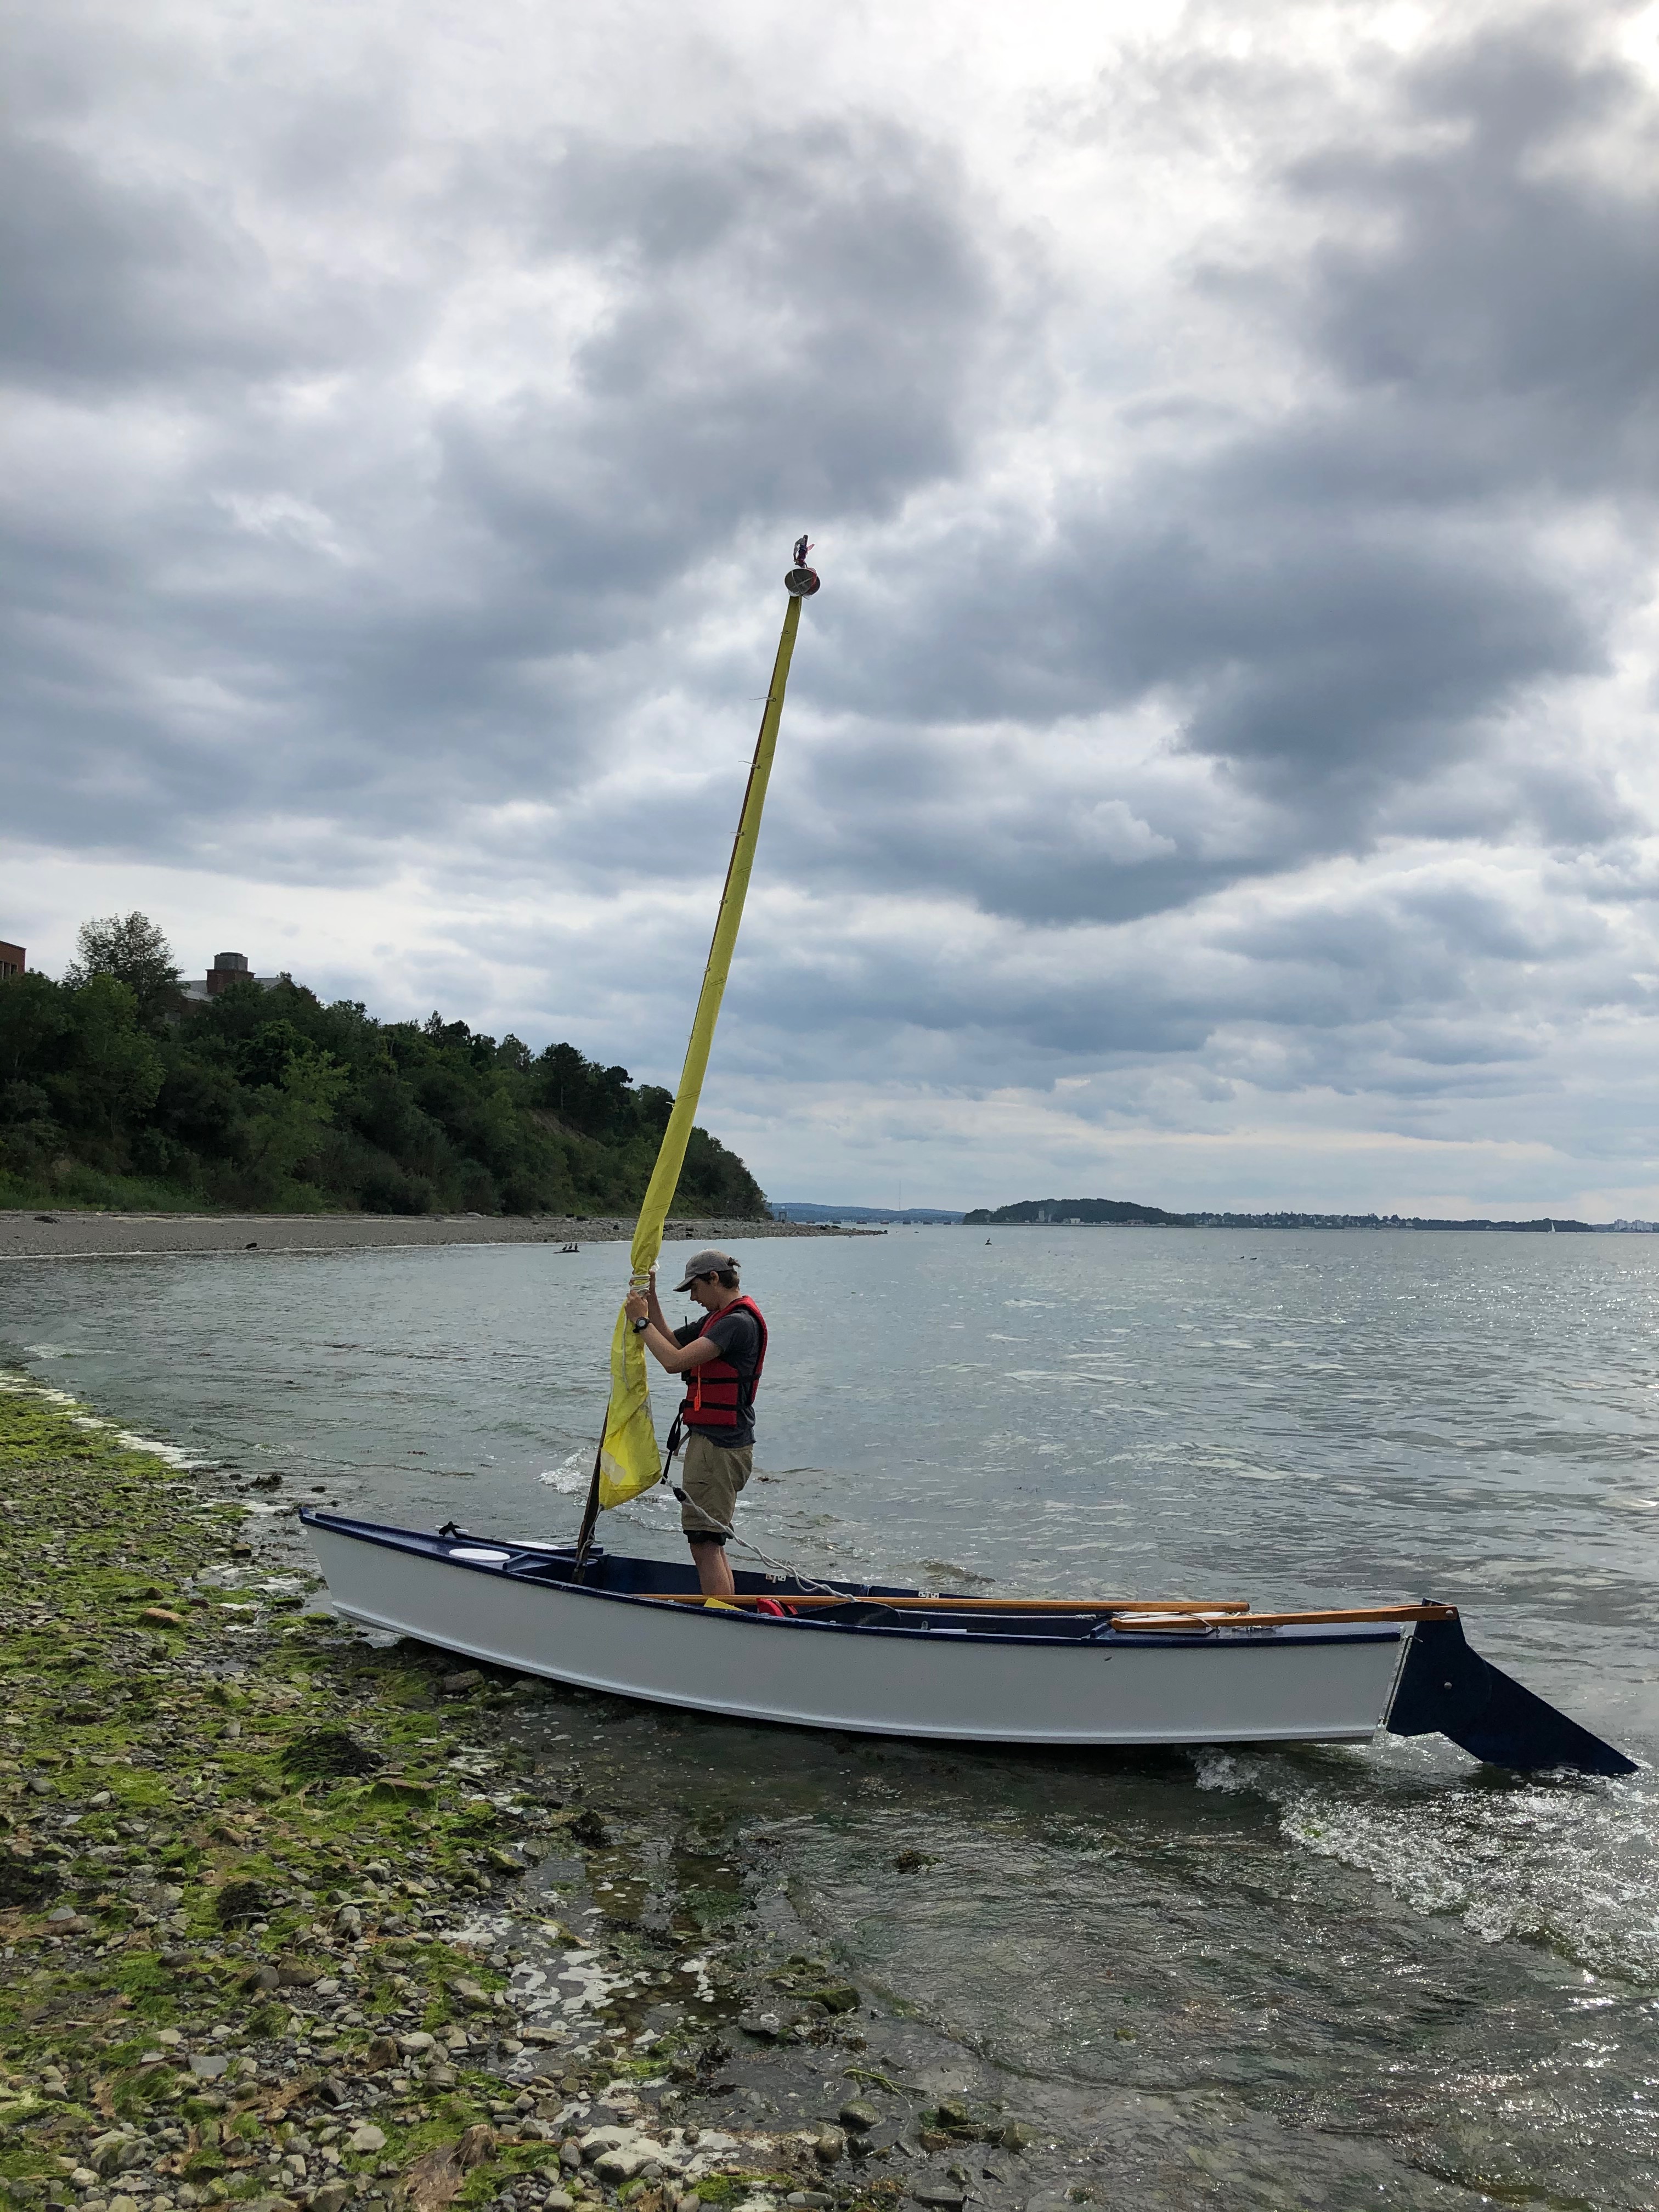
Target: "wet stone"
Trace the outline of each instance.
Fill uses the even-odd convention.
[[[601,2151],[594,2163],[594,2171],[602,2180],[615,2185],[632,2180],[647,2161],[640,2152],[618,2146]]]
[[[852,2146],[855,2152],[862,2151],[867,2154],[891,2148],[903,2142],[904,2123],[897,2118],[882,2121],[863,2136],[854,2137]]]
[[[859,2002],[859,1991],[851,1983],[831,1984],[810,1991],[811,1998],[833,2014],[841,2014],[856,2010]]]

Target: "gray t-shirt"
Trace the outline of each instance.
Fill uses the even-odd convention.
[[[736,1369],[738,1379],[738,1422],[734,1427],[703,1431],[710,1441],[733,1449],[753,1444],[755,1435],[752,1384],[759,1354],[759,1329],[751,1313],[739,1310],[722,1315],[706,1328],[700,1321],[674,1330],[675,1343],[684,1347],[705,1333],[716,1344],[720,1357]],[[682,1378],[688,1393],[692,1389],[696,1370],[691,1370]]]

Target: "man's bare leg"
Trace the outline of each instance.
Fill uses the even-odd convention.
[[[724,1546],[717,1543],[693,1541],[690,1547],[703,1595],[730,1597],[734,1595],[734,1583]]]

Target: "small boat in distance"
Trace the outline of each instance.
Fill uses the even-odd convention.
[[[845,1732],[1030,1747],[1369,1741],[1377,1732],[1443,1735],[1479,1759],[1524,1772],[1560,1767],[1604,1776],[1633,1772],[1634,1763],[1482,1659],[1467,1644],[1456,1608],[1437,1602],[1253,1614],[1244,1601],[990,1599],[738,1571],[733,1603],[705,1605],[691,1567],[548,1542],[479,1538],[453,1526],[423,1533],[304,1508],[301,1512],[338,1611],[353,1620],[495,1665],[594,1690],[721,1717]]]

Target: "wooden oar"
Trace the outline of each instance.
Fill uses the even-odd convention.
[[[1121,1626],[1133,1632],[1178,1632],[1206,1624],[1252,1627],[1333,1625],[1379,1621],[1436,1620],[1457,1617],[1455,1607],[1433,1603],[1253,1613],[1247,1601],[1133,1601],[843,1596],[808,1594],[773,1600],[794,1610],[862,1605],[883,1610],[951,1611],[1006,1614],[1103,1614],[1115,1617]],[[705,1601],[702,1593],[641,1593],[656,1601],[702,1606]],[[764,1595],[744,1594],[718,1601],[738,1608],[758,1605]]]
[[[1445,1604],[1425,1603],[1368,1607],[1285,1611],[1239,1615],[1236,1609],[1188,1605],[1179,1608],[1150,1604],[1113,1608],[1120,1626],[1136,1632],[1166,1629],[1170,1632],[1191,1631],[1195,1615],[1220,1626],[1260,1627],[1343,1624],[1371,1621],[1436,1620],[1456,1618],[1456,1608]]]
[[[763,1593],[737,1595],[720,1601],[732,1607],[753,1607],[765,1600],[798,1608],[823,1608],[860,1604],[885,1609],[952,1610],[1002,1613],[1109,1613],[1143,1609],[1158,1614],[1195,1613],[1234,1615],[1249,1613],[1249,1601],[1130,1601],[902,1596],[887,1597],[852,1594],[843,1596],[812,1594],[784,1596]],[[701,1606],[705,1602],[702,1593],[639,1593],[661,1601]]]

